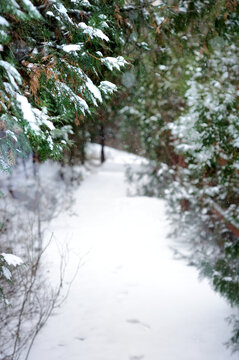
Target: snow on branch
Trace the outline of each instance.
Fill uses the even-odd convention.
[[[84,22],[82,22],[78,24],[78,27],[82,29],[84,34],[86,34],[90,36],[90,38],[99,38],[108,42],[109,40],[108,36],[103,33],[102,30],[98,29],[91,26],[86,25]]]
[[[117,56],[119,57],[106,57],[101,59],[101,61],[110,71],[114,71],[112,70],[116,69],[120,71],[120,68],[125,66],[129,63],[121,56]]]
[[[15,267],[20,265],[23,264],[23,260],[19,257],[15,255],[8,253],[1,253],[0,255],[4,258],[5,262],[10,266],[14,266]]]
[[[101,81],[99,87],[101,91],[105,94],[111,94],[115,91],[117,91],[117,86],[114,84],[108,81]]]
[[[22,0],[23,5],[26,9],[27,10],[28,10],[30,17],[34,18],[41,19],[41,15],[37,9],[32,3],[32,1],[28,0]]]
[[[15,255],[8,253],[1,253],[0,256],[0,274],[2,273],[3,276],[6,280],[11,281],[12,277],[12,274],[9,268],[7,267],[12,267],[10,266],[16,267],[23,264],[23,260],[19,257]]]

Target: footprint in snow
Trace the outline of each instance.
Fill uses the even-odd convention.
[[[86,338],[84,337],[76,337],[74,338],[80,341],[85,341]]]
[[[135,356],[131,356],[130,355],[129,360],[142,360],[144,357],[144,355],[133,355]]]
[[[128,295],[129,294],[128,290],[124,290],[126,291],[122,291],[121,290],[120,295]]]
[[[126,285],[129,287],[136,287],[140,284],[136,283],[127,283]]]
[[[151,327],[147,324],[144,323],[137,319],[133,318],[134,319],[127,319],[126,321],[131,324],[138,324],[144,327],[145,328],[150,329]]]
[[[123,265],[120,265],[116,267],[113,271],[114,274],[117,274],[123,267]]]
[[[69,210],[69,213],[68,213],[70,217],[74,217],[72,216],[77,217],[79,216],[78,213],[74,212],[70,212]]]

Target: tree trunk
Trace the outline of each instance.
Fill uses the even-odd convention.
[[[101,152],[101,163],[104,163],[105,161],[104,147],[105,145],[105,135],[104,126],[102,123],[100,126],[100,136]]]

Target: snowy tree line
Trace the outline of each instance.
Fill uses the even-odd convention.
[[[238,89],[239,62],[238,43],[239,6],[237,0],[223,1],[161,1],[157,12],[150,20],[155,34],[146,31],[147,27],[144,22],[139,37],[144,43],[144,50],[139,60],[135,57],[134,68],[129,75],[135,79],[135,83],[130,86],[125,83],[128,96],[123,102],[123,106],[115,111],[120,120],[120,135],[124,142],[126,148],[140,153],[151,160],[150,164],[138,174],[131,174],[131,178],[140,180],[140,192],[163,197],[167,200],[169,216],[174,230],[172,234],[188,244],[189,251],[186,257],[190,263],[198,267],[201,274],[209,278],[214,289],[218,291],[235,306],[239,306],[239,243],[238,168],[239,164]],[[238,319],[231,319],[234,323],[234,332],[231,341],[234,350],[238,351],[239,335]],[[134,142],[128,142],[130,133],[134,133]]]

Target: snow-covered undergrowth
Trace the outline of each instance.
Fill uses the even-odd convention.
[[[130,166],[127,172],[128,178],[133,185],[131,194],[161,198],[165,200],[165,210],[170,224],[168,235],[174,242],[172,249],[176,257],[182,260],[190,266],[194,266],[197,270],[200,278],[208,280],[212,289],[224,297],[233,309],[233,314],[226,319],[230,326],[232,331],[230,337],[225,338],[225,342],[232,352],[238,353],[239,349],[239,323],[238,300],[238,264],[236,253],[238,246],[238,241],[236,237],[230,240],[226,223],[219,218],[215,218],[214,227],[210,222],[210,218],[213,214],[209,212],[207,208],[202,206],[198,206],[193,187],[188,187],[190,196],[190,207],[187,201],[187,193],[185,189],[178,180],[175,170],[164,163],[157,164],[153,160],[136,169]],[[229,245],[222,246],[224,241]],[[231,255],[231,249],[235,251]],[[218,225],[219,230],[215,225]]]
[[[59,264],[57,271],[57,280],[54,285],[49,283],[48,275],[42,257],[53,240],[53,235],[43,236],[49,224],[49,221],[71,206],[75,189],[91,171],[94,158],[93,152],[85,166],[70,166],[48,161],[42,164],[33,164],[32,157],[25,161],[20,160],[13,169],[11,174],[0,173],[0,186],[2,194],[0,200],[0,233],[1,237],[0,252],[0,289],[3,293],[0,304],[0,358],[15,360],[22,354],[26,355],[31,344],[40,329],[44,324],[52,311],[61,300],[60,292],[67,260],[67,249],[62,252],[58,252]]]

